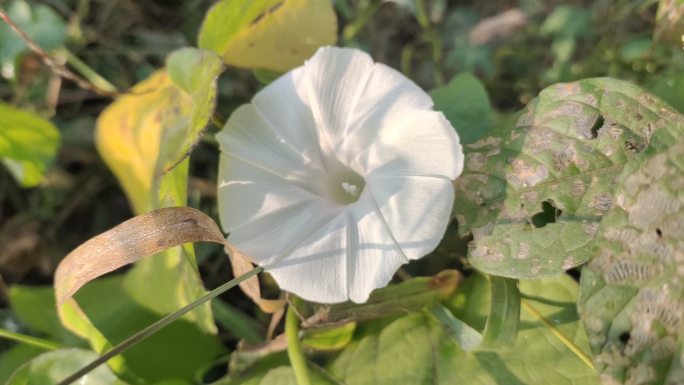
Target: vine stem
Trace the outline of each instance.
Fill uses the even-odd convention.
[[[177,311],[162,318],[131,336],[76,372],[60,382],[58,385],[67,385],[74,382],[110,359],[134,346],[138,343],[149,337],[179,318],[198,307],[206,302],[211,300],[249,278],[263,271],[263,267],[258,266],[246,273],[206,293],[202,296]]]
[[[306,360],[302,350],[299,338],[300,324],[300,319],[296,309],[296,307],[301,301],[296,295],[292,300],[288,307],[285,323],[285,331],[287,343],[287,350],[289,359],[297,381],[298,385],[310,385],[312,384],[309,373]]]
[[[0,328],[0,338],[4,338],[35,347],[46,350],[54,350],[59,348],[61,346],[54,342],[39,338],[18,333],[12,332],[8,330]]]

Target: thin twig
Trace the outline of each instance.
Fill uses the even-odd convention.
[[[70,80],[76,84],[81,88],[91,91],[101,96],[114,97],[122,93],[115,90],[105,90],[95,85],[69,70],[66,66],[61,64],[53,58],[44,50],[25,32],[16,24],[11,19],[1,8],[0,11],[0,18],[21,38],[31,51],[35,53],[45,65],[49,67],[54,73],[63,78]]]

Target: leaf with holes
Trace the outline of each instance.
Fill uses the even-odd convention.
[[[615,203],[615,189],[622,181],[620,173],[630,160],[641,157],[646,148],[665,149],[684,128],[684,118],[659,99],[628,83],[612,79],[598,78],[551,86],[546,89],[523,110],[513,128],[497,128],[491,135],[465,146],[466,168],[455,184],[457,194],[454,211],[462,235],[472,232],[474,238],[469,251],[470,260],[475,267],[487,273],[515,278],[529,278],[553,275],[583,263],[591,257],[591,247],[599,222]],[[652,135],[656,132],[661,132],[656,141]]]
[[[623,172],[625,183],[617,191],[617,203],[608,213],[598,229],[596,256],[582,271],[581,290],[578,307],[595,355],[595,363],[608,384],[684,384],[684,353],[682,349],[684,338],[684,226],[684,135],[665,152],[656,153],[646,161],[634,161]]]

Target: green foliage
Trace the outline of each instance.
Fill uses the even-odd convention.
[[[59,131],[48,121],[28,112],[17,109],[9,105],[0,102],[0,154],[0,158],[9,169],[15,178],[25,187],[31,187],[40,183],[46,170],[52,162],[58,148],[60,138]]]
[[[480,384],[551,384],[560,383],[588,385],[598,383],[598,379],[592,368],[588,366],[553,333],[561,333],[583,350],[587,350],[587,343],[574,308],[577,290],[576,284],[566,277],[533,281],[522,281],[520,290],[531,298],[525,299],[538,313],[522,312],[522,327],[515,348],[507,350],[464,352],[441,324],[426,312],[407,315],[391,321],[379,321],[363,326],[355,340],[329,366],[330,373],[342,382],[349,385],[366,384],[452,384],[457,383]],[[489,307],[489,291],[487,281],[481,276],[474,276],[464,282],[450,302],[456,316],[481,330]],[[552,329],[540,320],[540,316],[553,320]]]
[[[181,319],[123,354],[125,365],[121,373],[126,378],[140,378],[152,383],[160,380],[181,379],[191,381],[200,369],[224,351],[221,345],[212,335],[203,330],[195,323],[185,319]],[[124,279],[119,276],[94,281],[79,291],[75,296],[86,317],[105,339],[112,346],[158,319],[158,315],[145,306],[137,302],[126,290]],[[173,346],[182,346],[184,349],[174,349]],[[101,301],[105,297],[108,301]],[[71,327],[77,326],[71,323]]]
[[[684,269],[684,240],[682,236],[684,219],[684,135],[665,152],[648,151],[649,158],[632,162],[623,172],[624,185],[618,187],[619,202],[607,213],[598,230],[599,247],[595,249],[596,257],[582,270],[579,309],[595,355],[596,366],[611,383],[674,384],[684,382],[684,370],[679,363],[684,359],[681,347],[684,333],[684,284],[681,279]]]
[[[66,24],[59,15],[48,6],[41,4],[30,4],[23,0],[14,0],[6,6],[2,5],[10,18],[33,40],[44,50],[49,51],[61,47],[66,38]],[[22,39],[4,23],[0,23],[0,62],[2,76],[12,79],[16,75],[15,67],[18,57],[28,49]]]
[[[457,195],[454,209],[461,234],[472,232],[474,239],[469,255],[473,266],[487,273],[517,278],[530,278],[553,275],[586,262],[592,255],[592,245],[599,222],[615,203],[615,186],[622,182],[619,176],[629,160],[641,157],[645,149],[665,149],[681,129],[683,118],[660,100],[630,84],[612,79],[589,79],[573,83],[555,85],[544,90],[519,116],[514,128],[498,128],[489,136],[465,147],[466,156],[465,171],[456,182]],[[661,132],[660,140],[652,140],[656,132]]]
[[[470,73],[463,73],[453,78],[447,85],[431,90],[430,95],[434,101],[436,110],[442,111],[458,133],[461,144],[470,144],[487,135],[492,128],[493,113],[486,90],[478,79]]]
[[[42,354],[34,358],[21,367],[12,377],[7,383],[7,385],[36,385],[55,384],[64,378],[72,372],[85,365],[97,357],[94,353],[80,349],[61,349],[54,351]],[[78,384],[89,385],[126,385],[125,383],[117,379],[115,375],[105,366],[101,366],[85,378]]]

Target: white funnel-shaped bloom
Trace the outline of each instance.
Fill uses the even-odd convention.
[[[373,61],[369,55],[356,49],[324,47],[304,64],[281,77],[255,95],[251,103],[237,108],[217,138],[221,147],[218,199],[221,223],[234,247],[270,272],[282,289],[314,302],[333,303],[345,301],[365,302],[372,290],[386,285],[401,265],[424,256],[437,246],[448,224],[454,196],[452,181],[462,172],[463,155],[458,136],[441,112],[432,111],[432,99],[414,83],[392,68]]]

